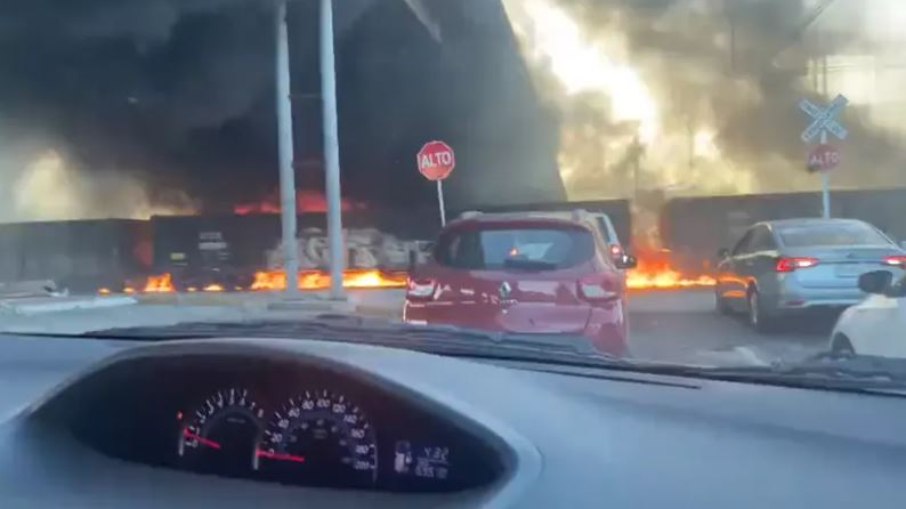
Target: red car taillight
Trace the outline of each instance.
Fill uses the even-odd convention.
[[[805,257],[796,257],[792,258],[778,258],[775,268],[776,272],[783,273],[788,273],[800,269],[809,268],[818,265],[819,261],[817,258]]]
[[[613,279],[598,275],[593,275],[584,277],[578,281],[577,288],[579,297],[590,302],[601,302],[613,300],[619,298],[620,294],[616,283]]]
[[[407,285],[407,298],[420,299],[427,299],[433,296],[437,287],[437,283],[432,279],[415,279],[409,278]]]
[[[906,267],[906,255],[896,255],[892,256],[884,257],[883,263],[886,265],[898,267]]]

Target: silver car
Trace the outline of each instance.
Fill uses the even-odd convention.
[[[864,297],[857,284],[860,275],[873,270],[888,270],[896,277],[902,276],[906,261],[906,252],[878,229],[862,221],[846,219],[792,219],[758,223],[750,227],[731,251],[723,249],[718,253],[717,281],[715,292],[717,309],[724,313],[736,311],[747,313],[750,325],[760,333],[774,330],[783,317],[813,309],[841,309],[861,301]]]

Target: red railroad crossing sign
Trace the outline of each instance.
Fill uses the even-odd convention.
[[[829,171],[837,167],[841,161],[841,154],[837,148],[827,144],[820,144],[809,153],[807,164],[809,171],[814,172],[822,172]]]
[[[435,181],[440,181],[446,179],[452,172],[456,164],[454,151],[449,145],[442,141],[431,141],[424,145],[417,155],[418,169],[428,180]]]

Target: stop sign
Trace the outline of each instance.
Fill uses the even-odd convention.
[[[431,141],[424,145],[417,155],[418,170],[429,180],[434,181],[444,180],[448,177],[455,167],[455,154],[452,148],[447,144],[441,141]]]
[[[821,172],[831,170],[838,166],[841,161],[841,153],[834,147],[827,144],[821,144],[811,151],[808,157],[808,167],[809,171],[816,171]]]

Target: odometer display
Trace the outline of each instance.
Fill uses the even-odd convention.
[[[263,473],[288,483],[340,487],[369,487],[376,483],[378,454],[374,429],[360,408],[343,395],[326,390],[311,390],[291,399],[275,412],[263,433],[255,453],[254,468]]]

